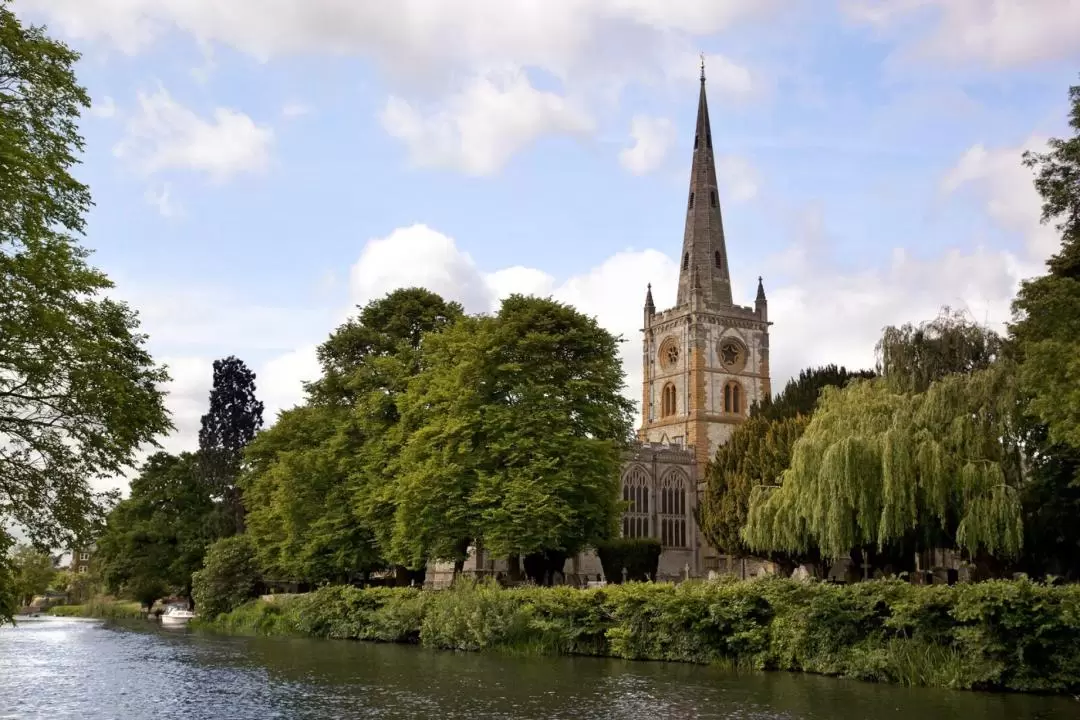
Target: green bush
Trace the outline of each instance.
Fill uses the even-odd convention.
[[[608,656],[631,659],[718,663],[752,669],[800,671],[908,685],[1049,692],[1080,692],[1080,586],[1047,586],[1024,580],[950,586],[916,586],[894,580],[838,585],[773,578],[744,581],[631,583],[584,591],[565,587],[501,589],[493,583],[461,583],[447,591],[331,586],[269,604],[258,600],[219,617],[210,627],[226,630],[421,644],[430,648]]]
[[[646,581],[655,579],[662,549],[660,542],[650,538],[620,538],[600,543],[596,548],[607,582],[615,584],[623,583],[623,569],[627,571],[627,581]]]
[[[204,558],[204,567],[192,575],[192,595],[197,613],[207,619],[212,619],[222,613],[228,612],[241,605],[254,596],[259,579],[253,543],[246,535],[238,535],[219,540],[209,547]]]

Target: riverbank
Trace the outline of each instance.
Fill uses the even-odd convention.
[[[102,600],[92,600],[84,604],[55,606],[46,611],[46,614],[59,617],[80,617],[116,620],[125,619],[142,619],[146,617],[146,613],[139,603],[133,602]]]
[[[745,581],[631,584],[584,591],[568,588],[501,589],[491,585],[467,585],[444,591],[329,586],[305,595],[250,603],[199,625],[222,632],[305,636],[419,644],[430,648],[467,651],[496,650],[515,653],[606,656],[627,659],[726,664],[738,668],[804,672],[913,686],[1040,692],[1077,692],[1080,688],[1080,586],[1048,586],[1026,581],[1000,581],[952,586],[915,586],[899,581],[875,581],[845,586],[769,578]]]

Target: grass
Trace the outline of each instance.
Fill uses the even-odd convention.
[[[125,619],[142,619],[147,615],[138,602],[133,602],[99,599],[94,599],[84,604],[55,606],[47,611],[48,615],[60,617],[78,617],[116,620]]]

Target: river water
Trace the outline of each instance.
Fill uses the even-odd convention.
[[[737,674],[711,667],[584,658],[518,658],[491,654],[441,653],[410,647],[319,640],[214,636],[187,630],[168,630],[146,623],[116,625],[86,620],[52,618],[22,620],[17,627],[0,628],[0,719],[157,720],[207,720],[332,719],[343,718],[477,720],[716,718],[747,720],[889,720],[1051,720],[1080,718],[1080,701],[1075,699],[911,689],[786,673]]]

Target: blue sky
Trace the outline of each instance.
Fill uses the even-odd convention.
[[[96,200],[86,242],[123,297],[140,311],[155,354],[172,369],[170,402],[181,430],[166,446],[191,448],[216,357],[237,353],[254,367],[271,412],[300,400],[300,382],[316,373],[312,351],[355,305],[403,285],[423,283],[482,312],[511,290],[549,294],[575,304],[630,340],[623,350],[630,387],[640,376],[637,332],[646,281],[654,283],[658,306],[673,303],[697,94],[697,52],[706,52],[710,105],[737,301],[750,303],[758,274],[769,293],[775,386],[804,366],[828,361],[868,366],[882,325],[929,318],[943,304],[966,308],[983,321],[1002,323],[1018,279],[1037,273],[1054,244],[1053,233],[1038,225],[1038,203],[1018,154],[1065,130],[1066,88],[1080,81],[1080,0],[523,0],[229,0],[15,0],[23,18],[44,23],[84,54],[78,70],[96,103],[83,122],[88,147],[81,172]]]

